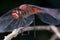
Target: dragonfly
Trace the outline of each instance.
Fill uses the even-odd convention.
[[[0,17],[0,33],[5,32],[10,32],[15,29],[21,27],[26,27],[30,25],[30,24],[34,22],[35,19],[34,14],[38,16],[38,17],[41,21],[50,25],[60,25],[60,10],[59,12],[60,9],[55,9],[42,7],[34,5],[28,4],[23,4],[18,7],[14,8],[10,10],[6,13]]]

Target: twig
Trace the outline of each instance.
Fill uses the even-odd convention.
[[[60,32],[59,32],[57,27],[53,26],[51,26],[52,31],[56,34],[59,39],[60,39]]]
[[[53,30],[53,29],[56,29],[55,26],[51,25],[51,26],[34,26],[34,27],[20,27],[20,28],[13,30],[13,32],[10,34],[7,35],[7,36],[5,36],[4,40],[11,40],[13,37],[16,37],[18,34],[21,33],[21,30],[22,30],[22,32],[25,32],[25,31],[31,31],[31,30],[49,30],[52,29],[55,33],[57,35],[58,34],[58,30]],[[60,36],[58,36],[59,38]],[[60,34],[59,34],[60,35]]]
[[[55,34],[49,39],[52,40],[56,40],[57,39],[57,35]]]

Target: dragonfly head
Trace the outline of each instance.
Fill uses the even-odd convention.
[[[16,10],[15,8],[12,12],[12,17],[15,19],[19,19],[20,18],[22,13],[20,12],[22,12],[21,9],[16,8]]]

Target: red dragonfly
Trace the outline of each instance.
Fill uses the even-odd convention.
[[[51,25],[60,25],[60,14],[59,9],[54,9],[41,7],[33,5],[28,4],[24,4],[20,6],[11,10],[10,10],[5,14],[0,17],[0,32],[9,32],[16,28],[29,26],[34,20],[35,18],[34,19],[34,14],[38,15],[38,17],[41,21]]]

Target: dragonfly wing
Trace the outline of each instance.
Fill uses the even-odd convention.
[[[3,30],[7,27],[8,27],[9,24],[14,20],[11,15],[12,10],[9,11],[0,17],[0,32],[5,32]]]
[[[33,5],[29,5],[31,6],[39,9],[41,9],[45,12],[37,13],[36,14],[38,15],[39,19],[48,24],[55,25],[60,25],[60,9],[58,9],[46,8]]]
[[[26,27],[30,25],[33,21],[34,20],[34,16],[32,15],[26,18],[21,18],[17,20],[15,20],[6,28],[5,29],[6,32],[9,32],[17,28],[22,27]]]
[[[56,13],[57,11],[56,15],[56,19],[60,20],[60,9],[56,9]]]
[[[46,12],[45,13],[37,14],[40,15],[40,19],[44,22],[52,25],[60,25],[60,11],[59,13],[58,9],[51,9],[45,8],[47,9],[42,9]]]
[[[34,20],[34,15],[30,15],[30,16],[26,18],[22,18],[24,19],[22,20],[24,24],[23,26],[26,26],[31,24]]]
[[[41,13],[39,14],[38,15],[39,19],[43,22],[51,25],[60,25],[60,22],[56,19],[50,15],[49,14],[45,14]]]
[[[9,11],[1,16],[0,19],[0,33],[5,32],[10,32],[15,29],[19,27],[23,27],[28,26],[33,22],[34,18],[34,16],[32,15],[25,18],[21,17],[23,18],[15,19],[11,16],[12,10]],[[22,24],[21,25],[21,23],[22,23]]]

